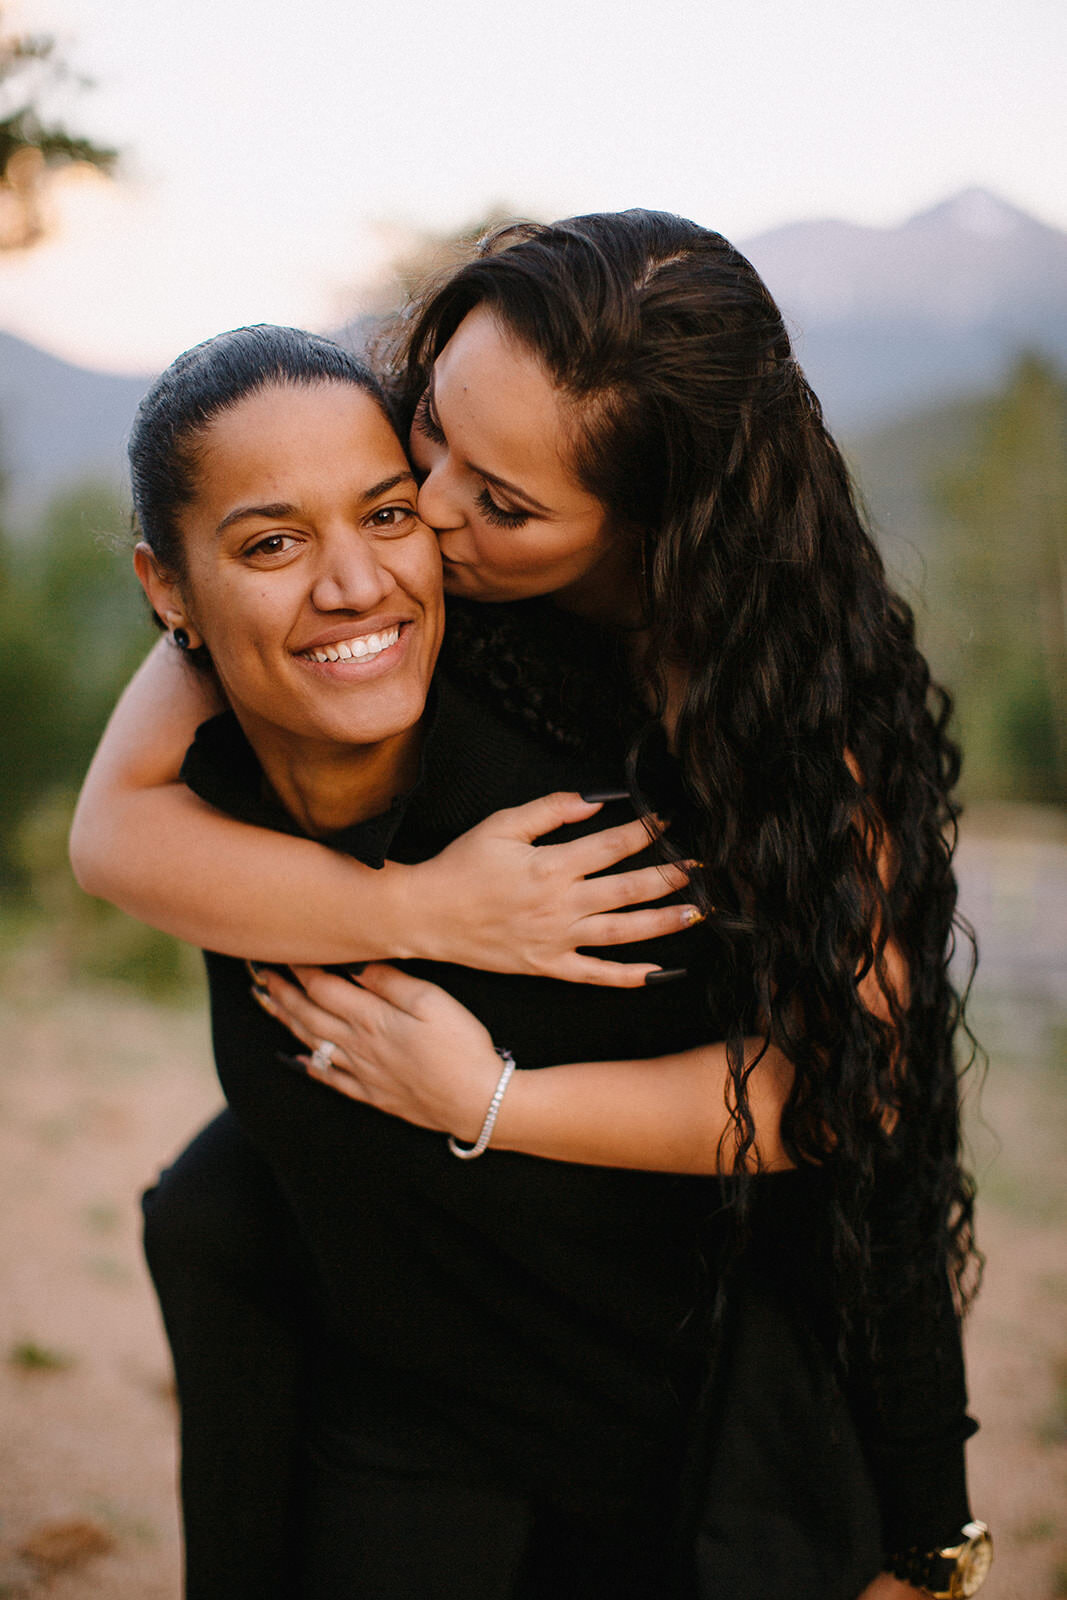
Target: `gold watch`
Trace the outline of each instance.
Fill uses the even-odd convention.
[[[993,1561],[993,1543],[988,1526],[979,1520],[965,1524],[958,1543],[929,1552],[909,1551],[894,1560],[891,1568],[898,1577],[918,1588],[932,1600],[966,1600],[977,1593],[987,1577]]]

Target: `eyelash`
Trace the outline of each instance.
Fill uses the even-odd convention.
[[[252,557],[259,555],[272,556],[288,553],[281,549],[267,549],[269,545],[293,538],[293,535],[285,533],[278,533],[266,536],[262,539],[257,541],[245,551],[245,556]]]
[[[493,500],[487,488],[483,487],[475,497],[475,502],[480,512],[491,525],[514,529],[524,526],[530,519],[529,513],[518,511],[508,511]],[[425,390],[418,401],[413,419],[414,426],[430,441],[441,446],[447,445],[447,437],[430,410],[429,390]]]
[[[420,398],[417,404],[413,420],[414,426],[432,442],[439,445],[447,445],[447,440],[445,434],[430,411],[429,389],[426,389]]]
[[[498,527],[516,529],[526,524],[530,519],[528,512],[508,511],[496,504],[485,487],[475,497],[475,503],[487,522]]]

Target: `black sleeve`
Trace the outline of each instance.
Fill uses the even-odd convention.
[[[915,1272],[914,1261],[928,1259],[901,1224],[910,1169],[903,1162],[882,1172],[871,1209],[874,1302],[876,1306],[873,1343],[857,1336],[844,1383],[875,1483],[882,1512],[886,1551],[930,1550],[951,1542],[970,1518],[963,1448],[978,1426],[967,1414],[967,1397],[960,1325],[947,1275],[930,1250],[927,1264]]]
[[[753,1214],[753,1242],[762,1270],[782,1286],[783,1298],[814,1331],[828,1362],[834,1365],[877,1498],[886,1554],[913,1548],[930,1550],[951,1542],[969,1517],[963,1446],[977,1428],[968,1414],[960,1327],[947,1276],[931,1262],[929,1269],[914,1270],[917,1252],[906,1221],[909,1168],[903,1160],[887,1167],[879,1177],[870,1212],[874,1313],[870,1333],[857,1325],[849,1339],[844,1370],[837,1363],[839,1328],[829,1244],[829,1190],[825,1174],[813,1171],[774,1175],[757,1180],[757,1200]]]

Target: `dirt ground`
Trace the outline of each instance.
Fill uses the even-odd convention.
[[[120,994],[60,987],[46,972],[11,969],[0,989],[0,1597],[48,1596],[50,1600],[178,1600],[180,1563],[175,1490],[175,1414],[166,1349],[139,1251],[137,1193],[219,1103],[200,1010],[158,1008]],[[994,1071],[983,1097],[983,1126],[976,1125],[975,1154],[985,1196],[979,1223],[988,1263],[986,1284],[967,1333],[973,1409],[983,1426],[969,1453],[973,1504],[997,1535],[997,1564],[984,1593],[992,1600],[1047,1600],[1067,1595],[1067,1196],[1062,1157],[1067,1122],[1061,1070],[1032,1060]]]

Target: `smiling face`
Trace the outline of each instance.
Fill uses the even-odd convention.
[[[631,553],[627,541],[612,527],[603,504],[582,487],[569,464],[568,406],[538,357],[509,337],[488,309],[479,306],[464,319],[439,356],[412,426],[411,454],[424,479],[419,494],[419,513],[438,533],[448,590],[480,600],[502,601],[551,594],[563,605],[588,614],[625,616],[632,603]]]
[[[416,485],[401,445],[372,396],[353,385],[328,382],[309,387],[277,385],[248,396],[214,418],[200,440],[196,499],[179,514],[186,570],[179,579],[161,572],[144,544],[138,549],[138,571],[154,607],[170,627],[181,625],[208,648],[224,691],[265,767],[299,758],[320,759],[333,748],[401,745],[422,714],[443,626],[439,555],[433,533],[416,515]]]

